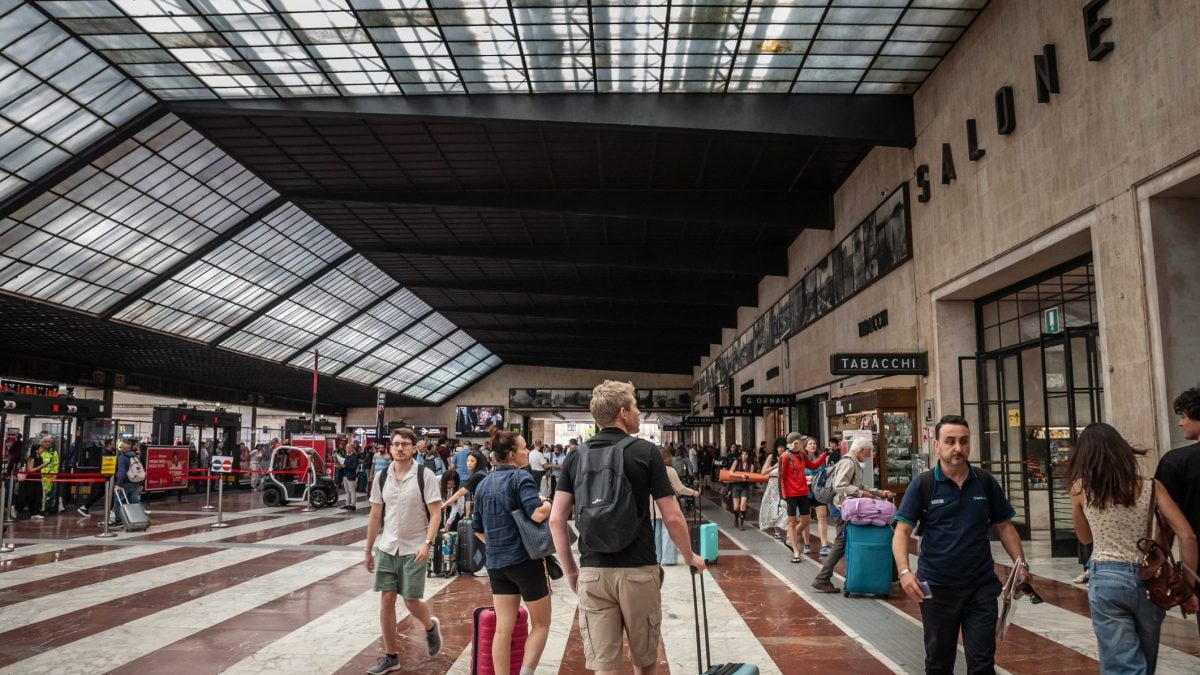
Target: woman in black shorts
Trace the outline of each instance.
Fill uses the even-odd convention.
[[[743,476],[741,481],[730,482],[730,486],[732,502],[732,507],[735,517],[735,523],[739,530],[744,530],[744,524],[747,508],[747,504],[750,491],[750,484]],[[756,466],[750,456],[749,448],[743,448],[728,468],[733,472],[755,472]]]
[[[496,673],[509,673],[512,636],[521,600],[525,601],[531,624],[525,647],[520,675],[533,675],[548,637],[551,614],[551,604],[548,571],[544,559],[530,559],[513,518],[524,517],[538,523],[544,522],[550,514],[551,502],[539,494],[535,480],[528,471],[522,470],[528,463],[528,450],[521,435],[491,427],[490,432],[491,447],[497,462],[495,469],[475,489],[472,529],[487,543],[486,562],[496,614],[496,628],[492,643],[492,659]]]

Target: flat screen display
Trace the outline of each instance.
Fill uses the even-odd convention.
[[[475,405],[456,406],[456,436],[478,436],[487,435],[489,427],[494,426],[504,429],[504,406]]]

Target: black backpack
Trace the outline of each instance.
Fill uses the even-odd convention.
[[[914,535],[922,536],[935,485],[935,481],[932,468],[919,473],[920,483],[920,492],[922,509]],[[989,472],[980,468],[971,467],[977,472],[978,477],[984,484],[984,493],[987,499],[989,510],[994,499],[995,492],[999,489],[994,476]]]
[[[633,490],[624,472],[624,452],[637,438],[627,437],[614,445],[597,448],[589,447],[586,443],[578,449],[578,469],[575,476],[574,485],[577,508],[577,523],[581,545],[594,552],[615,553],[624,550],[633,543],[639,534],[637,505]]]

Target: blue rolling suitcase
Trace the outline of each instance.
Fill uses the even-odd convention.
[[[696,499],[696,520],[690,532],[692,549],[704,559],[706,564],[716,563],[718,556],[718,539],[717,535],[718,529],[716,523],[704,522],[701,517],[700,499]]]
[[[697,658],[700,675],[758,675],[760,671],[756,665],[742,663],[736,663],[712,664],[707,616],[706,599],[703,574],[698,575],[695,568],[691,569],[696,638]],[[704,653],[701,652],[701,616],[703,612]],[[700,590],[697,594],[696,577],[700,576]],[[704,669],[705,656],[709,664],[708,668]]]
[[[842,593],[847,596],[854,594],[886,596],[890,595],[892,583],[892,554],[891,549],[893,530],[888,526],[857,525],[849,524],[845,530],[845,581]]]

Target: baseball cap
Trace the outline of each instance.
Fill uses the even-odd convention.
[[[804,436],[798,432],[791,432],[786,436],[786,441],[789,445],[794,442],[801,439]]]

